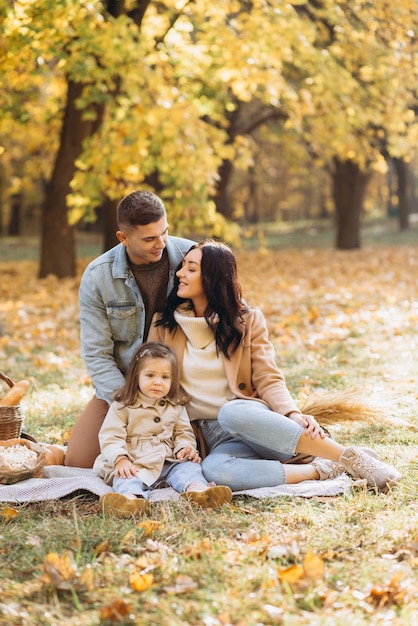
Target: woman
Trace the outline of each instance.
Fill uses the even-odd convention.
[[[201,431],[209,453],[204,460],[202,467],[207,480],[230,487],[233,491],[313,480],[332,479],[345,471],[355,478],[365,478],[369,486],[384,490],[401,480],[401,474],[394,468],[380,461],[373,451],[353,446],[345,447],[328,437],[312,415],[303,415],[294,402],[276,365],[274,348],[269,340],[265,319],[260,311],[249,307],[243,300],[238,278],[235,258],[229,247],[219,242],[207,241],[191,247],[176,274],[177,279],[163,314],[155,320],[148,339],[166,343],[173,348],[182,367],[181,382],[183,389],[191,398],[188,408],[189,418]],[[303,464],[291,463],[297,455],[311,455],[315,457],[311,463]]]

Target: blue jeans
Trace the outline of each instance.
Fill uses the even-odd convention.
[[[166,462],[160,476],[152,485],[148,486],[139,477],[125,478],[114,478],[112,487],[115,492],[127,495],[133,494],[144,498],[149,499],[151,491],[156,488],[162,483],[167,483],[173,488],[180,493],[184,492],[191,483],[198,482],[208,484],[203,474],[201,465],[190,461],[178,462],[180,463]]]
[[[198,420],[210,452],[201,465],[207,480],[230,487],[234,491],[285,484],[285,472],[282,464],[294,457],[297,444],[303,431],[303,427],[286,417],[271,410],[262,403],[252,400],[233,400],[223,405],[219,412],[218,420]]]

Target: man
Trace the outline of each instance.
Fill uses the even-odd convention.
[[[175,270],[194,242],[187,239],[168,236],[167,214],[163,203],[159,197],[149,191],[134,191],[121,200],[117,209],[117,237],[120,243],[91,262],[82,276],[79,293],[81,332],[81,352],[95,389],[95,394],[75,423],[68,444],[65,460],[66,465],[80,467],[91,467],[99,452],[98,433],[115,391],[123,386],[125,373],[131,358],[139,346],[146,340],[153,315],[164,308],[166,298],[173,286]]]

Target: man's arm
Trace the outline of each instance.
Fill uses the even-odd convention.
[[[97,398],[104,400],[110,404],[113,399],[114,392],[124,385],[124,377],[115,361],[114,354],[114,343],[105,305],[90,273],[86,272],[83,276],[80,285],[79,297],[80,309],[81,339],[81,353],[96,391]]]

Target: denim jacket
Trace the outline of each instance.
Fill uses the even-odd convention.
[[[94,386],[97,398],[104,400],[110,404],[113,399],[114,392],[124,384],[124,377],[129,363],[136,349],[142,344],[145,324],[144,303],[136,282],[128,264],[125,245],[120,243],[90,263],[83,274],[80,285],[79,294],[81,332],[81,353]],[[167,289],[167,296],[173,287],[176,268],[193,244],[191,240],[169,236],[166,245],[169,262],[169,277]]]

